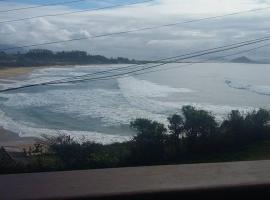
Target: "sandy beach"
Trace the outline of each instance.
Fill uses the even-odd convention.
[[[17,67],[15,68],[11,67],[13,68],[8,68],[0,69],[0,78],[2,79],[15,77],[26,74],[32,71],[34,69],[31,67]]]
[[[19,135],[10,131],[3,129],[3,127],[0,127],[0,148],[1,146],[10,147],[15,147],[13,148],[23,149],[24,147],[28,147],[34,143],[36,138],[24,137],[19,137]],[[22,77],[26,76],[34,70],[37,69],[47,68],[54,67],[73,67],[73,65],[56,65],[54,66],[50,66],[30,67],[20,67],[0,68],[0,79],[19,79]]]
[[[3,146],[9,148],[13,148],[19,150],[23,150],[21,149],[29,147],[29,145],[33,145],[35,141],[35,138],[25,137],[19,137],[19,135],[10,131],[6,130],[1,127],[0,128],[0,147]],[[33,70],[33,68],[29,67],[20,67],[18,68],[8,68],[0,69],[0,78],[2,79],[15,78],[22,75],[25,75]]]
[[[73,67],[73,65],[49,65],[49,66],[31,67],[16,67],[4,68],[0,68],[0,79],[13,78],[19,77],[23,75],[26,75],[31,72],[35,69],[49,68],[54,67]]]

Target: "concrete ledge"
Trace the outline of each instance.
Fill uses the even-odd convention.
[[[121,168],[114,169],[88,170],[62,172],[4,175],[0,176],[0,199],[6,200],[29,199],[141,199],[172,199],[182,197],[213,197],[215,198],[228,195],[251,195],[256,193],[256,195],[269,195],[270,191],[270,161],[252,161],[248,162],[217,163],[209,164],[198,164],[143,167]]]

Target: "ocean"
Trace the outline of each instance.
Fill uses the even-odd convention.
[[[21,137],[28,136],[40,137],[44,134],[53,135],[61,133],[69,134],[75,138],[89,140],[105,144],[115,142],[121,142],[131,139],[135,132],[129,128],[129,123],[136,118],[146,118],[167,124],[167,117],[175,113],[180,113],[183,105],[191,105],[212,112],[218,120],[224,119],[231,110],[237,109],[244,112],[260,108],[270,109],[270,65],[264,64],[213,63],[201,63],[189,66],[179,63],[173,63],[158,68],[155,72],[144,74],[135,74],[121,78],[95,81],[87,81],[54,85],[40,86],[22,89],[10,92],[0,93],[0,126],[8,130],[18,133]],[[35,69],[31,74],[21,78],[0,80],[0,89],[19,86],[27,84],[37,83],[83,75],[106,69],[120,67],[126,65],[90,65],[92,66],[55,67]]]

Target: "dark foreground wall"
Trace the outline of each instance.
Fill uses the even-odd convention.
[[[199,199],[205,198],[218,199],[225,197],[245,196],[261,198],[264,194],[269,196],[270,190],[270,161],[254,161],[250,162],[219,163],[215,164],[201,164],[179,165],[144,167],[110,169],[60,172],[46,173],[40,173],[13,175],[4,175],[0,176],[0,200],[27,199],[124,199],[136,199],[140,200],[145,199],[179,199],[185,197],[189,199],[195,197]]]

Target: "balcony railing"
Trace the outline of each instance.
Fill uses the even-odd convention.
[[[90,170],[42,173],[2,175],[0,177],[0,200],[6,200],[29,199],[129,199],[136,199],[140,200],[145,199],[179,199],[184,197],[189,198],[197,197],[202,198],[209,197],[217,200],[221,197],[249,196],[256,195],[258,198],[263,195],[269,195],[270,191],[270,161],[250,161],[246,162],[220,163],[206,164],[171,165],[165,166],[141,167],[108,169]]]

